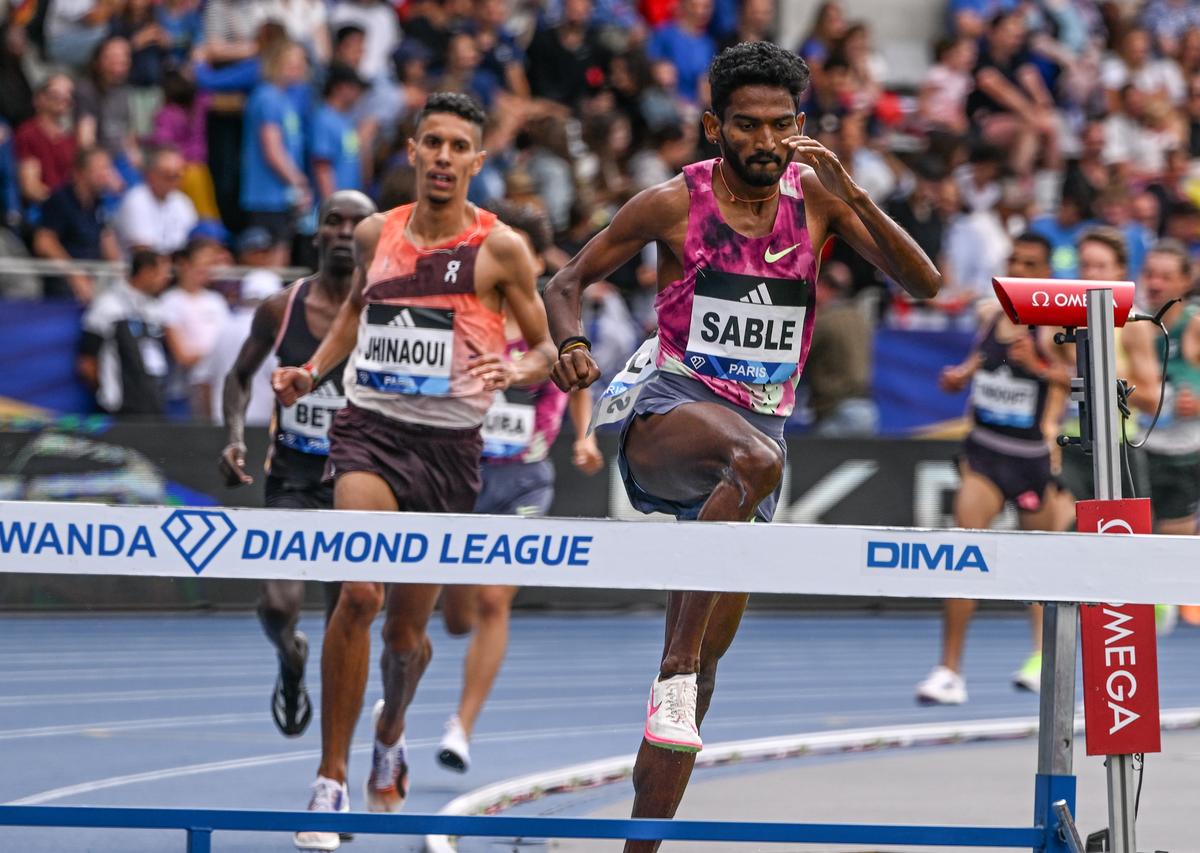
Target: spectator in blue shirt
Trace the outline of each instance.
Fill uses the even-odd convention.
[[[670,61],[677,69],[679,90],[682,96],[696,104],[701,100],[700,85],[716,52],[716,44],[707,32],[713,9],[713,0],[680,0],[674,22],[659,27],[652,35],[649,42],[647,52],[651,59]]]
[[[101,201],[103,194],[111,189],[117,179],[111,157],[101,148],[86,148],[76,154],[71,182],[55,191],[43,205],[40,220],[33,238],[33,250],[38,257],[56,260],[100,260],[117,261],[122,256]],[[51,298],[73,297],[83,303],[91,302],[95,289],[95,281],[84,273],[72,273],[63,278],[49,278],[45,285],[45,296]]]
[[[185,65],[193,47],[203,41],[203,22],[200,10],[189,0],[165,0],[155,7],[155,16],[158,24],[165,33],[169,41],[168,53],[173,67],[179,67]]]
[[[304,132],[302,116],[289,90],[306,81],[308,70],[304,48],[293,42],[286,42],[262,60],[263,82],[255,88],[246,106],[242,144],[240,204],[247,215],[248,226],[264,227],[281,247],[289,244],[295,232],[296,213],[308,210],[312,201],[311,189],[304,171]],[[282,265],[288,259],[282,255],[279,259]]]
[[[22,213],[13,140],[13,131],[6,122],[0,119],[0,225],[9,227],[15,230],[19,229],[22,219]]]
[[[363,185],[362,153],[358,131],[351,112],[368,85],[352,67],[334,63],[328,70],[323,92],[324,102],[314,113],[309,144],[310,158],[318,205],[338,190],[361,190]]]
[[[475,16],[466,28],[475,38],[476,45],[481,54],[480,69],[491,73],[509,92],[522,97],[528,97],[530,93],[529,82],[524,70],[525,52],[517,38],[506,27],[508,16],[508,3],[504,0],[479,0],[476,6]]]
[[[1096,223],[1085,219],[1085,210],[1077,197],[1065,194],[1055,215],[1048,214],[1034,219],[1030,225],[1030,231],[1047,239],[1052,246],[1051,263],[1054,277],[1058,278],[1073,279],[1078,278],[1078,242],[1081,236]]]

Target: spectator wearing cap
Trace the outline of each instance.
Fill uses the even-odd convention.
[[[161,417],[167,412],[167,386],[171,364],[165,340],[164,310],[160,295],[170,280],[170,259],[149,250],[139,250],[132,256],[129,280],[117,282],[98,296],[84,315],[76,365],[81,379],[94,392],[98,408],[113,415],[133,417]]]
[[[229,308],[225,299],[210,288],[214,268],[219,263],[223,250],[217,242],[203,238],[192,238],[175,257],[176,273],[176,285],[163,295],[164,322],[167,330],[166,339],[174,362],[182,369],[185,376],[212,351],[221,330],[228,319]]]
[[[14,146],[22,198],[28,204],[41,204],[54,192],[70,180],[77,149],[73,118],[74,82],[65,74],[55,74],[46,79],[38,89],[34,99],[35,115],[16,128]]]
[[[248,229],[239,241],[239,264],[252,268],[240,282],[236,304],[222,328],[210,353],[194,369],[191,375],[193,398],[193,413],[216,424],[223,423],[221,390],[226,377],[233,367],[242,344],[249,336],[256,307],[281,289],[283,284],[278,274],[270,268],[274,254],[269,235],[259,229]],[[273,413],[274,395],[269,382],[276,360],[272,354],[260,367],[251,381],[251,397],[246,421],[249,426],[264,426],[268,424]]]
[[[377,0],[339,0],[334,4],[330,17],[331,23],[336,30],[351,24],[365,32],[362,62],[355,67],[359,74],[373,83],[380,78],[386,78],[391,72],[391,58],[400,41],[400,30],[396,13],[388,3]]]
[[[88,62],[96,48],[108,33],[109,24],[114,15],[120,11],[121,4],[112,0],[52,0],[48,4],[44,25],[47,56],[55,63],[80,69]]]
[[[57,260],[120,260],[120,250],[101,202],[102,196],[111,190],[117,180],[110,156],[100,148],[82,149],[76,156],[71,182],[55,191],[42,207],[41,217],[33,238],[34,253],[39,257]],[[90,302],[94,295],[95,281],[84,273],[71,273],[63,279],[51,278],[46,281],[46,297],[73,296],[81,302]]]
[[[556,27],[539,29],[531,41],[526,56],[526,70],[532,95],[573,107],[578,104],[589,91],[600,86],[605,80],[609,54],[602,41],[598,29],[591,25],[592,0],[564,0],[562,21]]]
[[[289,87],[303,82],[307,76],[307,65],[303,49],[293,42],[286,42],[263,60],[263,81],[254,91],[246,107],[242,149],[240,201],[249,225],[265,228],[279,245],[289,245],[295,232],[295,219],[298,213],[309,209],[312,198],[309,183],[304,171],[304,132],[301,114],[287,91]]]
[[[123,197],[114,220],[114,226],[119,242],[127,253],[134,247],[148,247],[160,253],[169,255],[183,248],[198,220],[196,209],[191,200],[179,188],[183,177],[185,162],[178,150],[171,148],[160,148],[152,153],[148,159],[144,182],[130,189]]]
[[[363,184],[362,153],[358,131],[350,113],[367,85],[352,67],[336,64],[330,67],[324,86],[324,102],[314,113],[308,146],[318,205],[338,190],[361,189]]]
[[[713,0],[679,0],[674,21],[661,26],[652,33],[647,45],[647,53],[653,59],[664,59],[669,61],[677,68],[680,93],[689,101],[697,104],[701,99],[700,85],[716,53],[716,44],[707,32],[713,11]]]

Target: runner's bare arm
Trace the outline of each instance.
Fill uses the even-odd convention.
[[[785,140],[795,153],[795,160],[812,168],[814,175],[802,178],[806,201],[820,200],[820,206],[825,212],[828,231],[841,237],[865,258],[902,286],[911,295],[918,298],[933,298],[943,285],[940,272],[912,237],[874,203],[863,189],[856,184],[833,152],[809,137],[797,136]]]
[[[1154,344],[1160,332],[1149,323],[1129,323],[1121,331],[1120,343],[1125,352],[1129,375],[1127,379],[1135,388],[1129,399],[1137,409],[1152,415],[1157,408],[1162,388],[1161,356]]]
[[[599,447],[595,434],[588,431],[592,414],[592,395],[590,389],[584,388],[570,392],[568,402],[568,412],[575,434],[572,457],[573,464],[582,472],[590,476],[600,471],[603,467],[604,459]]]
[[[220,457],[219,468],[229,486],[248,485],[254,481],[245,468],[246,447],[244,441],[245,414],[250,400],[250,388],[253,375],[258,370],[272,350],[288,300],[288,292],[281,291],[260,304],[254,314],[249,336],[243,343],[233,366],[223,382],[223,414],[228,436],[227,444]]]
[[[354,240],[356,265],[349,293],[325,337],[309,362],[318,376],[322,376],[350,355],[356,345],[359,320],[365,301],[364,295],[366,272],[370,268],[385,218],[382,214],[375,214],[359,223],[355,229]],[[311,391],[313,386],[312,379],[308,371],[294,367],[276,369],[272,378],[272,386],[281,405],[290,407],[298,399]]]
[[[688,195],[684,179],[680,176],[639,193],[618,211],[609,225],[589,241],[552,279],[546,289],[545,298],[551,334],[557,347],[570,337],[582,336],[581,311],[582,292],[589,285],[606,277],[640,251],[648,242],[665,238],[670,226],[687,223]],[[550,375],[563,391],[587,387],[599,378],[599,370],[587,349],[580,347],[561,354]]]
[[[511,365],[512,378],[504,384],[529,385],[541,382],[548,376],[555,354],[547,326],[545,309],[536,287],[537,272],[534,259],[525,239],[509,227],[496,227],[488,237],[485,246],[502,272],[498,286],[506,310],[517,324],[531,354]]]

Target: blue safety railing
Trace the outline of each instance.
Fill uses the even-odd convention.
[[[729,842],[917,845],[1041,849],[1049,847],[1047,829],[1032,827],[921,826],[629,819],[615,819],[305,812],[273,811],[59,806],[0,806],[0,826],[130,829],[169,829],[187,832],[187,853],[210,853],[213,831],[293,832],[307,830],[363,834],[428,835],[540,838],[579,838]]]

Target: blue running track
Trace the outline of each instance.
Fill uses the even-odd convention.
[[[252,616],[0,617],[0,802],[230,808],[302,809],[319,760],[318,718],[302,738],[288,740],[277,734],[269,715],[269,697],[275,676],[275,659]],[[407,810],[433,813],[454,797],[483,784],[541,769],[636,751],[645,701],[661,644],[662,616],[654,614],[519,616],[514,619],[509,657],[472,743],[472,771],[463,777],[442,770],[433,759],[444,721],[456,702],[465,643],[433,624],[434,658],[408,719],[412,790]],[[926,721],[1037,715],[1036,697],[1012,690],[1008,678],[1028,650],[1027,622],[1017,617],[980,617],[972,627],[966,654],[970,704],[953,709],[917,707],[912,690],[936,660],[940,625],[932,616],[831,616],[762,614],[749,616],[719,673],[717,695],[704,731],[708,743],[807,731]],[[182,832],[0,829],[0,851],[183,851]],[[1200,705],[1200,630],[1184,626],[1159,642],[1164,709]],[[289,851],[293,846],[286,835],[216,833],[215,851]],[[357,731],[350,781],[352,806],[360,807],[371,738],[365,713]],[[362,836],[343,848],[351,852],[420,850],[419,840]],[[319,697],[320,616],[307,613],[301,624],[311,640],[310,691]],[[564,795],[520,810],[580,815],[596,804]],[[373,666],[366,707],[381,694],[377,669]],[[499,849],[495,842],[465,842],[464,850]],[[820,819],[797,813],[795,820]]]

